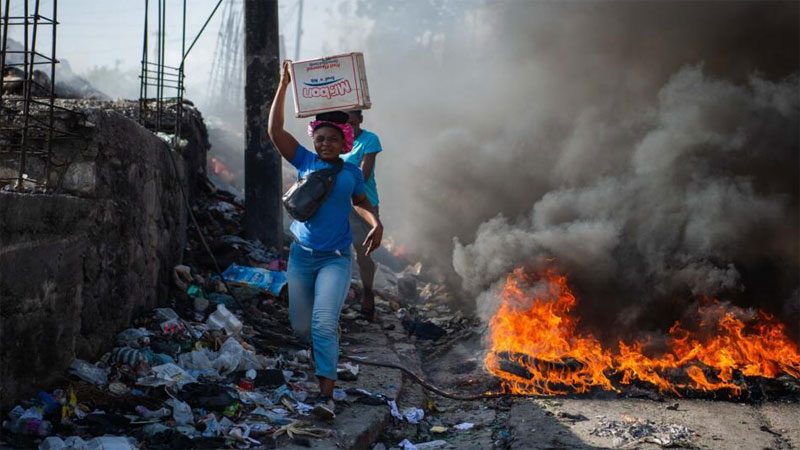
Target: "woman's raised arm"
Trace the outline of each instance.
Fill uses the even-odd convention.
[[[287,161],[291,162],[294,158],[298,142],[291,134],[284,129],[284,107],[286,91],[291,79],[289,67],[290,61],[285,59],[282,66],[280,82],[270,109],[268,124],[268,133],[272,141],[280,153]]]

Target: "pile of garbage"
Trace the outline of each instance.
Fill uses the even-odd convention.
[[[184,261],[188,264],[173,268],[173,298],[164,306],[134,320],[133,327],[118,333],[113,348],[95,362],[75,359],[59,389],[38,392],[37,396],[14,407],[3,422],[3,442],[13,447],[53,449],[103,449],[246,448],[263,445],[274,446],[277,439],[298,440],[331,436],[332,431],[307,421],[311,407],[308,403],[318,392],[308,351],[300,348],[289,327],[286,298],[286,260],[283,253],[237,236],[244,210],[233,194],[210,184],[192,209],[201,231],[190,228]],[[210,257],[202,241],[207,241],[216,257]],[[219,277],[215,269],[218,264],[225,269]],[[336,392],[340,400],[348,395]]]
[[[69,370],[69,379],[61,389],[45,392],[13,408],[4,422],[5,440],[13,446],[29,447],[43,438],[38,446],[43,449],[107,449],[159,448],[228,447],[246,448],[285,435],[295,439],[300,436],[323,437],[331,435],[331,430],[312,426],[305,419],[312,407],[305,402],[317,392],[316,383],[309,381],[310,360],[307,350],[275,352],[269,355],[259,353],[254,345],[262,335],[252,326],[243,324],[238,315],[264,304],[276,308],[283,304],[278,297],[285,283],[285,273],[261,268],[232,266],[223,274],[231,285],[242,284],[236,295],[243,304],[238,303],[219,279],[204,278],[184,265],[174,269],[175,283],[183,292],[173,308],[158,308],[135,322],[136,327],[124,330],[117,335],[114,348],[94,363],[75,358]]]
[[[294,338],[288,320],[286,250],[266,249],[260,242],[244,239],[235,234],[241,230],[243,210],[234,193],[211,183],[192,209],[201,230],[189,229],[184,262],[172,270],[173,292],[166,306],[149,311],[116,336],[113,347],[95,362],[75,358],[57,389],[44,391],[12,408],[3,421],[3,443],[17,448],[108,450],[196,448],[230,448],[273,447],[289,441],[305,446],[310,438],[325,438],[335,434],[328,424],[312,420],[310,414],[318,389],[310,350]],[[447,295],[441,285],[422,278],[420,265],[410,266],[398,274],[393,269],[404,264],[382,248],[386,260],[376,281],[376,305],[383,314],[397,314],[407,332],[422,341],[443,342],[448,337],[473,326],[461,313],[453,313],[442,297]],[[345,409],[351,402],[387,407],[398,421],[415,424],[425,416],[421,408],[398,409],[395,399],[357,387],[334,390],[334,399]],[[341,315],[342,332],[373,325],[359,318],[359,305],[364,288],[355,280]],[[340,380],[358,380],[360,365],[343,360],[337,372]],[[211,257],[204,248],[207,243],[215,256]]]
[[[318,392],[310,351],[294,340],[287,319],[285,260],[275,259],[258,268],[232,263],[219,277],[209,273],[203,275],[184,265],[174,267],[173,280],[178,296],[169,307],[157,308],[134,321],[134,326],[117,334],[114,347],[95,362],[75,358],[69,369],[69,376],[58,390],[38,392],[37,396],[13,408],[3,423],[5,442],[15,447],[37,446],[41,449],[98,449],[245,448],[277,445],[280,438],[302,443],[304,439],[331,437],[335,431],[310,420],[311,404]],[[389,408],[396,420],[415,424],[425,416],[421,408],[398,409],[395,399],[355,387],[334,390],[334,398],[342,407],[355,402]],[[350,291],[342,316],[344,328],[358,326],[357,306],[360,289],[357,282]],[[360,365],[342,360],[338,372],[340,380],[358,380]],[[378,297],[378,305],[385,310],[402,311],[400,305]],[[244,243],[236,242],[249,254]]]

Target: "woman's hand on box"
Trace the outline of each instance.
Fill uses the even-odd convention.
[[[282,64],[280,83],[283,86],[287,86],[291,81],[291,75],[290,71],[291,65],[291,60],[284,60]]]

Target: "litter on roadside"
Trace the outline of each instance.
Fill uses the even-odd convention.
[[[222,274],[226,281],[234,284],[252,287],[267,291],[273,295],[279,296],[281,291],[288,281],[285,272],[253,267],[242,266],[235,264],[231,264]]]

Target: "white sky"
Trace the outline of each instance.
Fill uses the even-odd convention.
[[[73,71],[79,75],[96,66],[119,66],[123,69],[139,70],[142,53],[144,12],[145,0],[59,0],[58,9],[57,57],[68,61]],[[206,88],[223,10],[227,1],[241,5],[243,0],[224,0],[187,59],[186,66],[187,98],[199,100]],[[305,0],[303,11],[303,37],[300,54],[301,59],[318,57],[335,48],[324,36],[332,15],[339,14],[341,1]],[[167,0],[167,20],[166,65],[177,66],[180,60],[182,0]],[[279,23],[287,54],[294,57],[297,20],[298,0],[280,0],[279,5]],[[188,47],[219,0],[187,0],[186,46]],[[37,47],[49,54],[50,30],[42,26]],[[156,20],[157,0],[150,0],[150,42],[155,39],[153,32]],[[53,0],[40,0],[40,14],[51,17]],[[22,14],[25,0],[11,0],[11,15]],[[13,26],[8,36],[21,41],[22,34],[13,32]],[[28,0],[31,10],[36,0]]]

